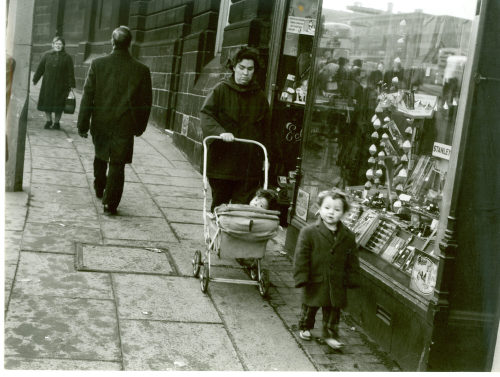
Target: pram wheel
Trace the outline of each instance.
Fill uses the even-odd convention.
[[[208,263],[206,263],[203,265],[203,269],[200,277],[200,281],[201,291],[204,293],[206,293],[208,288],[209,278],[209,270]]]
[[[267,295],[270,283],[268,270],[264,269],[262,269],[258,283],[259,292],[262,297],[266,297]]]
[[[196,250],[193,257],[192,261],[193,271],[193,275],[194,277],[198,277],[199,275],[201,264],[201,252],[198,250]]]

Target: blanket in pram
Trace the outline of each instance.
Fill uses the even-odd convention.
[[[218,220],[218,224],[222,232],[226,233],[233,237],[247,241],[263,241],[273,238],[277,233],[279,226],[279,211],[266,210],[261,208],[248,205],[237,204],[218,206],[215,210]]]

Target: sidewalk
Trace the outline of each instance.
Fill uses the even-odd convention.
[[[63,115],[60,131],[43,129],[44,117],[36,108],[39,87],[32,87],[27,139],[23,193],[6,193],[5,288],[5,369],[204,370],[308,370],[331,371],[387,371],[400,370],[345,316],[340,327],[341,340],[346,344],[344,352],[335,352],[325,345],[298,339],[297,324],[301,300],[293,284],[291,257],[283,250],[285,230],[269,243],[265,262],[270,271],[271,286],[268,303],[256,295],[241,296],[251,288],[215,283],[209,285],[209,295],[201,294],[197,280],[192,277],[191,259],[195,250],[204,250],[202,211],[202,178],[163,131],[150,125],[141,138],[136,138],[133,163],[127,166],[124,194],[116,217],[105,216],[92,188],[93,147],[90,139],[81,139],[76,132],[76,115]],[[215,270],[237,275],[243,273],[226,262],[215,262]],[[162,334],[178,334],[165,341]],[[214,344],[199,344],[200,337],[209,342]]]

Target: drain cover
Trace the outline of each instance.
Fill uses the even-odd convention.
[[[174,269],[169,262],[168,251],[164,249],[155,249],[154,253],[150,247],[133,247],[117,245],[97,245],[80,243],[76,243],[76,269],[80,271],[109,272],[134,273],[169,275],[175,274]]]

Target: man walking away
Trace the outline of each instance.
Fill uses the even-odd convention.
[[[152,89],[150,72],[149,68],[132,57],[128,51],[132,38],[129,28],[125,26],[120,26],[113,31],[111,40],[113,51],[105,57],[101,57],[93,60],[87,75],[80,107],[77,126],[79,135],[86,138],[89,128],[95,149],[94,168],[94,187],[97,198],[102,198],[105,214],[116,214],[123,193],[125,164],[132,163],[134,136],[141,136],[146,128],[152,104]],[[109,169],[106,175],[109,162]]]

